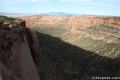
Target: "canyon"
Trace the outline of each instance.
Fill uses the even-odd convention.
[[[38,32],[39,37],[39,41],[41,53],[41,54],[36,55],[38,56],[37,61],[43,61],[38,63],[38,69],[40,74],[42,74],[39,76],[43,79],[50,80],[48,79],[61,80],[63,79],[68,80],[92,80],[90,75],[95,76],[116,76],[114,75],[118,76],[120,70],[118,64],[119,66],[120,59],[119,61],[120,53],[120,17],[118,16],[41,16],[37,15],[39,16],[33,16],[19,17],[22,19],[26,21],[26,26]],[[41,75],[50,72],[48,71],[53,72],[49,75],[56,75],[56,77],[53,77],[46,75],[47,78],[46,78],[42,76]],[[50,65],[49,70],[44,73],[45,68],[46,69],[45,65]],[[44,59],[47,55],[48,59],[48,60],[44,60]],[[46,62],[46,64],[42,65],[44,61]],[[44,68],[41,72],[41,67],[42,69],[44,65]],[[43,54],[45,56],[40,56]],[[52,70],[50,69],[54,70],[56,71],[50,71]],[[48,61],[51,60],[50,62]]]
[[[120,76],[120,21],[120,17],[104,16],[30,16],[14,18],[9,18],[4,16],[0,16],[0,71],[0,80],[92,80],[93,77],[100,76],[109,76],[114,78],[114,76]]]

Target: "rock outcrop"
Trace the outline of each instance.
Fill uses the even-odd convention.
[[[0,80],[40,80],[36,66],[34,62],[34,60],[32,54],[35,53],[35,49],[37,49],[37,47],[38,47],[36,42],[38,42],[34,40],[36,39],[37,41],[37,38],[35,32],[30,30],[31,29],[26,28],[25,23],[25,21],[20,20],[16,20],[16,23],[19,25],[15,26],[9,27],[9,25],[7,26],[3,24],[5,23],[0,22]]]
[[[25,20],[28,27],[32,27],[32,28],[41,26],[42,25],[48,25],[50,27],[56,27],[58,25],[64,25],[66,26],[71,30],[84,29],[91,26],[95,25],[99,25],[103,24],[106,25],[104,24],[111,25],[120,25],[120,17],[104,16],[28,16],[26,17],[21,17],[21,19]]]

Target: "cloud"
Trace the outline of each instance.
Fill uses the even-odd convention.
[[[37,2],[48,2],[48,0],[32,0],[32,2],[36,3]]]
[[[61,2],[74,2],[72,1],[77,2],[88,2],[92,0],[58,0]]]
[[[8,2],[13,3],[17,3],[25,1],[26,0],[0,0],[0,2],[5,3],[10,3]]]
[[[67,2],[78,1],[83,2],[90,1],[92,0],[59,0],[57,1],[63,2]],[[50,0],[32,0],[32,2],[50,2]]]
[[[26,3],[30,0],[0,0],[0,5],[7,5],[5,6],[10,5],[15,5],[19,4]]]

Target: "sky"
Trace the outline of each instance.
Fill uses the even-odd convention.
[[[83,14],[100,15],[107,15],[120,16],[120,0],[0,0],[0,12],[18,13],[31,14],[40,14],[54,12],[60,12],[76,14]]]

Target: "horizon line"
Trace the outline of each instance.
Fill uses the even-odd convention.
[[[17,15],[30,16],[40,16],[38,15],[44,16],[115,16],[120,17],[120,15],[113,15],[107,14],[109,15],[103,14],[96,14],[92,13],[94,14],[90,13],[92,14],[82,13],[76,13],[62,12],[53,12],[39,13],[26,13],[12,12],[0,12],[0,15],[5,15],[3,14],[8,15]],[[62,15],[57,15],[59,14],[64,14]],[[54,15],[52,15],[52,14],[53,14]]]

